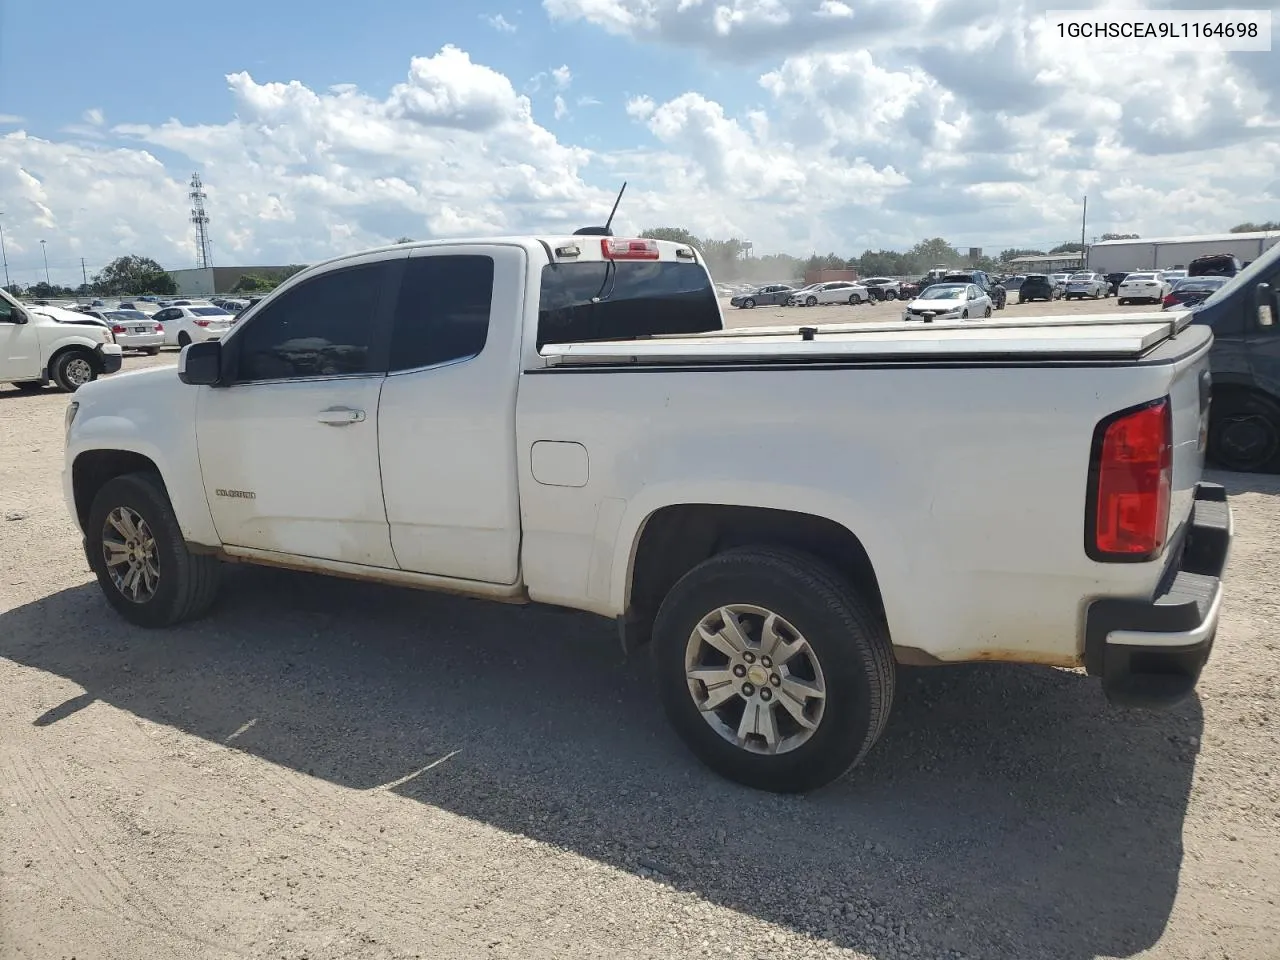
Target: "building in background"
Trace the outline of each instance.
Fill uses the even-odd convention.
[[[232,293],[243,276],[254,276],[263,278],[284,276],[299,269],[295,266],[284,266],[206,267],[172,271],[167,271],[175,282],[178,295],[190,297],[204,297]]]
[[[1088,263],[1090,269],[1101,273],[1124,272],[1158,269],[1183,269],[1197,257],[1215,254],[1233,254],[1245,263],[1252,261],[1280,241],[1280,232],[1258,232],[1254,233],[1229,233],[1195,236],[1098,241],[1089,248]]]
[[[1048,274],[1056,272],[1080,270],[1083,265],[1083,256],[1078,253],[1064,253],[1058,254],[1026,256],[1020,257],[1007,261],[1007,266],[1020,274]]]

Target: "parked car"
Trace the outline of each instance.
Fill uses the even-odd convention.
[[[1280,296],[1280,245],[1273,246],[1199,305],[1190,307],[1193,323],[1211,328],[1215,337],[1211,355],[1212,375],[1212,397],[1208,435],[1208,456],[1214,463],[1231,470],[1280,473]]]
[[[1103,275],[1086,271],[1075,273],[1069,278],[1063,295],[1066,300],[1089,298],[1095,299],[1107,297],[1110,293],[1110,287]]]
[[[990,317],[994,308],[990,296],[974,283],[956,283],[946,282],[930,286],[915,299],[908,303],[903,314],[903,321],[921,321],[929,323],[939,320],[969,320]]]
[[[1192,276],[1179,281],[1173,285],[1172,290],[1162,299],[1162,309],[1166,310],[1190,307],[1197,305],[1205,300],[1225,284],[1229,278],[1217,276]]]
[[[158,354],[165,341],[165,333],[162,325],[144,312],[130,309],[95,311],[93,315],[99,317],[109,324],[115,340],[123,349],[140,351],[150,355]]]
[[[872,277],[861,280],[860,283],[867,288],[873,298],[884,300],[895,300],[899,298],[902,288],[901,281],[885,277]]]
[[[111,332],[97,320],[51,306],[24,307],[0,288],[0,382],[7,382],[24,391],[40,390],[51,380],[63,391],[73,392],[100,376],[118,371],[122,362],[122,349],[114,342]]]
[[[1108,285],[1110,296],[1118,296],[1119,286],[1128,275],[1128,272],[1113,272],[1104,275],[1104,277]]]
[[[1003,277],[998,279],[999,284],[1005,288],[1007,294],[1018,292],[1026,278],[1026,275],[1012,275],[1014,276]]]
[[[871,297],[867,287],[848,281],[833,281],[815,285],[793,293],[788,302],[793,305],[808,306],[843,303],[853,304],[870,302]]]
[[[1065,292],[1066,285],[1071,275],[1069,272],[1063,272],[1059,273],[1053,273],[1049,275],[1053,283],[1060,288],[1062,292]]]
[[[1233,277],[1242,270],[1243,266],[1238,258],[1230,254],[1206,255],[1192,260],[1188,266],[1187,273],[1188,277],[1214,276],[1225,277]]]
[[[156,313],[153,319],[163,327],[165,345],[181,347],[193,342],[199,342],[222,336],[230,329],[235,319],[233,315],[218,306],[169,306]]]
[[[971,283],[979,287],[989,299],[996,310],[1002,310],[1006,307],[1007,293],[1006,289],[989,274],[984,271],[974,270],[972,271],[956,271],[944,275],[939,282],[944,283]]]
[[[1156,272],[1130,273],[1121,284],[1118,290],[1118,303],[1122,305],[1132,302],[1140,302],[1159,303],[1170,291],[1172,285]]]
[[[160,308],[152,302],[137,298],[129,301],[121,301],[118,305],[116,309],[125,310],[134,310],[142,313],[149,317],[153,316]]]
[[[1019,287],[1018,294],[1018,303],[1025,303],[1037,300],[1051,301],[1060,298],[1061,292],[1049,275],[1039,274],[1027,274]]]
[[[221,340],[186,346],[176,369],[147,370],[85,386],[67,410],[63,483],[69,511],[105,600],[129,624],[165,628],[211,611],[224,558],[501,600],[555,604],[615,619],[626,649],[649,644],[659,696],[674,727],[693,753],[722,775],[756,788],[797,792],[826,784],[863,760],[889,722],[899,664],[1000,660],[1085,668],[1114,702],[1162,707],[1190,696],[1213,644],[1233,526],[1223,487],[1204,483],[1197,441],[1208,398],[1200,386],[1212,337],[1185,316],[1130,325],[1013,323],[974,332],[940,324],[928,338],[881,326],[797,335],[795,327],[746,339],[724,325],[705,265],[672,242],[581,235],[413,244],[330,260],[293,276]],[[1109,723],[1142,723],[1117,710]]]
[[[774,284],[759,287],[746,294],[736,296],[730,299],[730,305],[742,309],[751,309],[761,305],[785,305],[796,290],[788,285]]]

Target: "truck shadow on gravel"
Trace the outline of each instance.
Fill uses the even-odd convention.
[[[230,570],[220,605],[208,621],[156,634],[128,627],[110,611],[95,585],[78,586],[0,615],[0,656],[74,681],[87,692],[63,704],[46,703],[29,720],[42,726],[84,722],[77,710],[96,699],[132,714],[359,791],[394,785],[398,794],[688,890],[711,901],[877,957],[1085,958],[1129,955],[1152,946],[1162,934],[1173,905],[1183,853],[1182,831],[1202,725],[1201,705],[1193,699],[1164,714],[1130,712],[1106,706],[1096,683],[1074,672],[993,664],[902,671],[890,730],[865,764],[844,781],[807,797],[772,797],[726,783],[698,766],[668,730],[651,694],[647,657],[622,658],[611,623],[549,608],[517,608],[276,571]],[[741,956],[770,947],[744,943]]]

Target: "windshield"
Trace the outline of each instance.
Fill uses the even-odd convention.
[[[229,312],[217,307],[195,307],[190,308],[192,313],[199,316],[230,316]]]
[[[1078,273],[1073,275],[1070,279],[1075,280],[1088,281],[1093,279],[1093,275],[1089,273]]]
[[[134,310],[119,310],[106,313],[106,316],[111,319],[144,320],[150,319],[144,313]]]
[[[1134,274],[1129,274],[1125,279],[1126,282],[1131,281],[1149,281],[1155,279],[1155,275],[1147,273],[1136,273]]]
[[[966,289],[964,286],[954,285],[956,286],[934,286],[927,289],[921,294],[921,299],[934,300],[942,300],[959,299],[963,297]]]

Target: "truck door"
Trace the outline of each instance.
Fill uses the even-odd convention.
[[[381,394],[379,451],[385,507],[396,559],[403,570],[496,584],[515,584],[519,573],[520,525],[515,419],[526,268],[525,251],[515,246],[477,244],[413,250],[406,266],[394,316],[387,378]]]
[[[378,401],[386,371],[386,342],[396,278],[405,258],[387,259],[385,254],[324,272],[299,283],[244,320],[224,342],[225,360],[232,372],[230,385],[198,388],[196,435],[203,481],[214,524],[223,544],[280,554],[396,569],[383,503],[378,460]]]
[[[1244,313],[1244,349],[1253,383],[1276,402],[1280,402],[1280,315],[1277,302],[1280,283],[1280,268],[1273,268],[1269,274],[1260,275],[1255,282],[1236,294]],[[1260,299],[1257,286],[1264,283],[1270,286],[1270,297]]]
[[[40,351],[39,336],[36,326],[38,320],[27,316],[6,298],[0,296],[0,382],[39,379],[42,365]]]

